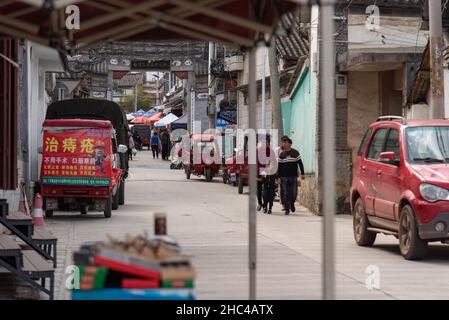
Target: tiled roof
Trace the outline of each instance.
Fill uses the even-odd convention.
[[[301,24],[299,16],[294,14],[292,11],[282,17],[280,24],[287,32],[287,36],[278,36],[276,39],[276,44],[277,50],[280,55],[283,59],[290,60],[296,60],[300,58],[308,55],[309,51],[309,42],[307,34],[304,30],[308,29],[301,28]]]

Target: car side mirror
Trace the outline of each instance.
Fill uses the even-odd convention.
[[[126,153],[128,151],[128,147],[125,145],[120,144],[118,147],[118,153]]]
[[[397,159],[396,161],[395,153],[393,152],[383,152],[379,154],[379,158],[381,162],[390,164],[395,165],[399,165],[399,161]]]

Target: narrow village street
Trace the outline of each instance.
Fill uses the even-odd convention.
[[[275,305],[284,300],[351,300],[376,300],[425,300],[449,298],[449,116],[449,0],[0,0],[0,273],[0,300],[99,300],[159,300],[182,301],[172,309],[160,305],[149,312],[152,320],[160,310],[164,319],[170,315],[211,315],[207,300],[230,301],[220,315],[273,315],[288,320]],[[293,312],[304,312],[294,305]]]
[[[192,255],[197,274],[197,299],[248,299],[248,267],[247,196],[238,194],[236,188],[224,184],[216,177],[212,183],[205,182],[203,178],[194,177],[186,181],[183,170],[169,170],[169,162],[153,159],[147,150],[138,153],[131,165],[130,177],[127,181],[126,205],[113,212],[112,218],[106,220],[102,213],[91,213],[82,216],[78,213],[71,214],[59,212],[51,219],[46,219],[47,226],[58,238],[58,266],[56,280],[56,299],[70,299],[70,291],[65,289],[65,276],[63,272],[66,266],[72,264],[72,252],[85,242],[105,240],[107,234],[121,238],[125,233],[136,234],[144,231],[153,232],[153,212],[166,212],[168,216],[168,233],[177,239],[187,254]],[[431,245],[427,260],[416,262],[403,260],[394,237],[379,236],[373,248],[358,247],[353,240],[352,221],[350,215],[339,215],[336,220],[337,299],[446,299],[449,278],[440,276],[445,273],[449,264],[449,247],[436,244]],[[258,213],[258,299],[319,299],[321,292],[321,219],[302,208],[289,216],[282,215],[278,203],[272,215]],[[365,283],[368,276],[366,269],[369,265],[378,266],[380,273],[380,290],[368,290]]]

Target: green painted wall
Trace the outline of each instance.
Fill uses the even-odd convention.
[[[284,133],[292,138],[293,143],[293,147],[298,150],[301,154],[306,173],[313,173],[316,169],[315,153],[316,131],[316,96],[317,80],[315,74],[310,72],[309,67],[304,67],[297,85],[292,93],[290,101],[286,101],[282,104],[282,108],[284,125]]]
[[[291,100],[285,100],[281,105],[282,118],[283,124],[283,128],[284,134],[289,135],[290,133],[290,128],[291,108]]]

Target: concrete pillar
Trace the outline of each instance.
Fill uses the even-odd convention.
[[[430,38],[430,48],[431,88],[431,100],[430,98],[431,116],[432,119],[439,119],[444,118],[444,79],[443,60],[442,51],[444,46],[442,30],[442,23],[441,0],[429,0],[429,16]]]

